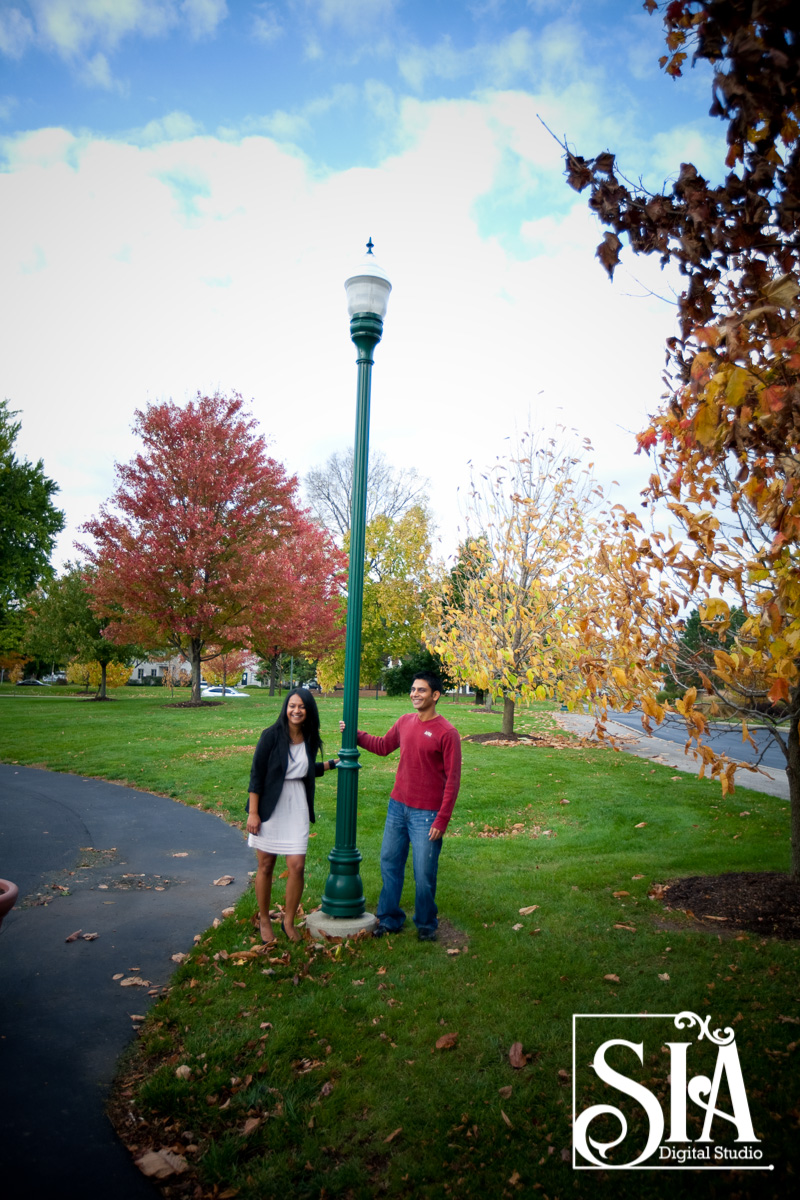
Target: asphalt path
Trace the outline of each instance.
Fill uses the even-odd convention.
[[[153,989],[167,985],[175,966],[171,955],[190,950],[194,938],[243,892],[254,864],[241,833],[215,816],[162,797],[87,778],[0,764],[0,875],[18,884],[21,899],[0,928],[0,1086],[3,1092],[0,1125],[0,1178],[4,1195],[32,1200],[105,1200],[153,1200],[159,1193],[135,1166],[106,1117],[105,1106],[120,1055],[136,1036],[134,1016],[145,1014],[154,1001],[147,986],[122,987],[116,976],[146,979]],[[64,941],[76,930],[99,935],[93,940]],[[225,874],[235,878],[228,887],[213,884]]]
[[[717,752],[726,754],[730,759],[752,763],[758,763],[774,769],[785,769],[786,763],[785,756],[766,728],[748,726],[757,748],[742,740],[741,724],[715,722],[709,724],[708,734],[703,739]],[[660,725],[651,720],[652,736],[661,740],[686,743],[685,722],[678,716],[669,713]],[[641,714],[637,712],[623,713],[615,711],[609,715],[616,724],[621,724],[640,733],[644,733],[641,721]]]

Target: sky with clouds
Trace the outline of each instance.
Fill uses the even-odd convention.
[[[662,394],[663,341],[673,330],[672,286],[655,261],[627,258],[611,284],[593,254],[602,231],[564,180],[560,148],[548,129],[586,156],[611,148],[626,173],[659,190],[686,159],[715,179],[724,160],[724,125],[709,120],[709,74],[701,65],[677,83],[660,73],[661,21],[632,0],[101,0],[0,0],[0,274],[3,284],[0,389],[24,422],[17,447],[57,481],[68,522],[56,559],[72,558],[77,529],[113,491],[113,465],[136,452],[130,426],[136,409],[170,397],[181,404],[198,392],[239,391],[250,403],[277,457],[299,477],[353,440],[356,373],[343,287],[370,238],[394,287],[374,370],[371,447],[431,478],[430,500],[446,555],[455,549],[471,463],[488,464],[518,431],[565,423],[593,442],[596,474],[632,504],[649,474],[632,441]]]

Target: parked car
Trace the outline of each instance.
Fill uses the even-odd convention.
[[[34,678],[27,678],[22,680],[18,681],[17,686],[41,686],[45,687],[50,685]]]
[[[234,687],[224,687],[220,685],[218,686],[209,686],[201,688],[201,698],[249,698],[249,694]]]
[[[306,687],[310,691],[321,691],[320,686],[317,680],[315,679],[307,682],[302,686]]]
[[[43,677],[43,682],[48,684],[57,683],[66,683],[66,673],[59,673],[49,674]]]

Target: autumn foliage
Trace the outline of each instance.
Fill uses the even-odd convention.
[[[672,190],[656,195],[628,183],[608,150],[587,160],[567,150],[567,178],[578,191],[588,187],[590,205],[607,229],[597,253],[611,276],[626,240],[634,253],[658,253],[663,264],[676,264],[686,283],[678,304],[678,334],[669,340],[666,401],[638,438],[639,450],[653,455],[653,469],[647,493],[652,505],[666,505],[677,536],[658,535],[637,541],[638,562],[669,577],[686,603],[696,603],[707,627],[727,635],[733,603],[745,616],[701,680],[712,709],[721,700],[743,716],[743,737],[748,738],[747,717],[758,712],[785,753],[792,804],[792,871],[800,877],[800,600],[800,287],[800,46],[794,0],[675,0],[663,8],[668,53],[660,59],[662,67],[678,79],[689,54],[713,63],[711,116],[727,122],[728,151],[721,182],[711,185],[691,163],[680,164]],[[722,762],[704,743],[705,719],[692,688],[681,703],[693,746],[729,788],[735,765]]]
[[[297,483],[267,451],[266,443],[239,396],[199,396],[182,408],[172,402],[151,405],[136,413],[134,428],[144,447],[128,464],[116,466],[118,485],[108,505],[83,527],[94,543],[83,548],[96,573],[92,588],[97,611],[108,619],[106,634],[111,640],[136,641],[153,648],[168,646],[191,661],[193,700],[199,701],[201,662],[223,650],[256,645],[268,634],[271,644],[312,643],[317,632],[325,643],[335,628],[334,595],[338,562],[330,540],[306,520],[297,504]],[[314,585],[313,612],[303,589]]]

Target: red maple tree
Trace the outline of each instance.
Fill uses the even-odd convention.
[[[118,485],[109,502],[83,528],[95,545],[80,547],[97,571],[92,590],[97,612],[109,618],[105,633],[113,641],[138,641],[151,647],[169,646],[192,662],[192,702],[200,703],[201,662],[227,648],[254,647],[266,625],[274,627],[277,642],[292,641],[294,629],[302,629],[304,639],[311,636],[304,585],[314,589],[314,614],[325,635],[335,623],[334,593],[340,564],[331,541],[307,521],[297,503],[297,479],[268,454],[265,441],[239,395],[198,396],[183,408],[170,401],[136,411],[133,429],[145,446],[128,464],[116,466]]]

